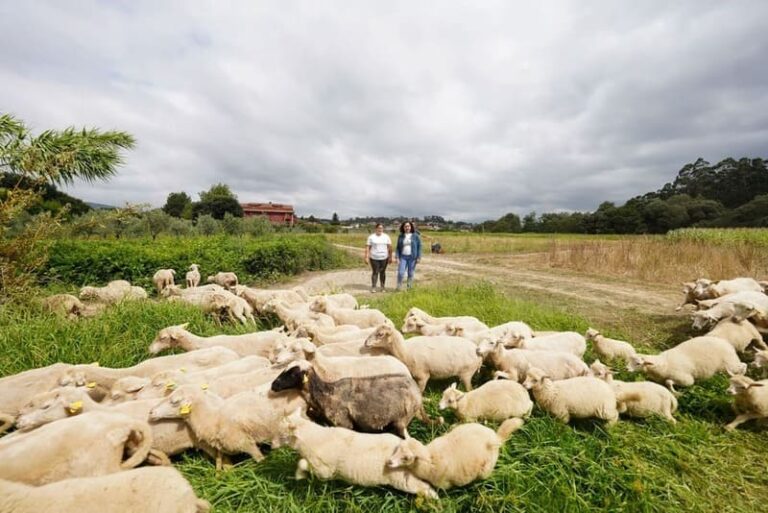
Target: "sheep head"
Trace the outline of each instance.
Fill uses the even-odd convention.
[[[534,389],[542,386],[545,382],[550,380],[550,379],[543,370],[535,367],[530,367],[526,373],[526,377],[522,385],[527,389]]]
[[[189,266],[189,270],[194,271],[198,271],[199,269],[198,264],[194,264],[194,263]]]
[[[600,379],[607,380],[612,377],[612,370],[598,359],[596,359],[590,366],[590,370],[594,376]]]
[[[427,324],[422,320],[413,316],[407,316],[401,329],[402,333],[420,333],[422,327],[423,327]]]
[[[647,355],[635,354],[628,360],[626,369],[631,372],[637,372],[644,371],[649,368],[657,364],[653,360],[653,355]]]
[[[757,387],[763,387],[764,383],[756,382],[747,376],[739,375],[730,375],[730,385],[726,392],[732,395],[739,395],[747,392],[750,388]]]
[[[500,341],[494,340],[491,338],[486,338],[478,343],[476,350],[476,354],[484,358],[493,352],[497,347],[502,345]]]
[[[164,419],[174,419],[187,417],[192,411],[195,403],[199,403],[206,391],[200,385],[183,385],[174,390],[168,397],[156,405],[149,413],[149,421],[156,421]]]
[[[399,443],[391,456],[387,459],[386,464],[387,468],[393,469],[412,466],[418,461],[418,455],[421,443],[417,440],[412,438],[409,438]]]
[[[113,402],[121,402],[130,398],[142,391],[146,386],[151,384],[151,380],[149,378],[145,378],[133,376],[128,376],[114,381],[109,393],[110,400]]]
[[[759,350],[755,352],[755,355],[752,364],[754,367],[759,368],[765,367],[768,363],[768,350]]]
[[[464,396],[464,393],[457,389],[457,383],[454,383],[444,391],[441,398],[438,408],[442,410],[449,408],[451,409],[455,409],[459,400]]]
[[[369,348],[379,347],[384,348],[391,347],[395,329],[393,327],[386,324],[382,324],[373,331],[366,339],[364,345]]]
[[[296,360],[305,359],[309,356],[314,354],[316,350],[316,346],[308,339],[298,338],[296,339],[287,339],[279,342],[275,345],[273,353],[272,362],[277,365],[283,365]]]
[[[81,300],[96,299],[98,298],[98,291],[96,287],[87,286],[80,289],[79,297]]]
[[[706,328],[709,324],[718,321],[717,317],[710,311],[706,310],[704,311],[698,311],[692,314],[692,325],[693,329],[700,330]]]
[[[327,298],[323,296],[315,298],[312,302],[309,307],[311,311],[316,312],[325,313],[328,305]]]
[[[160,330],[151,344],[148,350],[150,354],[156,354],[166,349],[178,347],[180,340],[184,337],[188,323],[168,327]]]
[[[590,341],[594,340],[596,336],[597,336],[601,333],[599,331],[589,327],[586,332],[585,334],[585,338]]]
[[[299,365],[295,365],[285,370],[274,379],[271,385],[271,390],[274,392],[278,392],[289,389],[298,389],[303,388],[304,385],[309,378],[308,375],[309,369],[302,369]]]

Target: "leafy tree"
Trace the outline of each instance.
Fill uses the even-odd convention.
[[[191,235],[194,231],[194,228],[190,220],[185,219],[171,218],[167,228],[168,233],[178,237]]]
[[[218,220],[223,219],[226,213],[230,213],[234,216],[239,217],[243,217],[243,211],[236,197],[227,185],[219,183],[212,186],[208,191],[204,191],[200,193],[200,201],[193,204],[192,209],[192,218],[196,220],[198,216],[207,214]]]
[[[245,233],[254,236],[262,236],[268,234],[273,233],[274,229],[272,223],[264,216],[252,216],[243,219],[243,228]]]
[[[331,224],[334,225],[340,225],[340,222],[338,214],[335,211],[332,216]]]
[[[200,234],[208,236],[213,235],[220,233],[221,229],[221,223],[210,215],[205,214],[198,217],[196,224],[197,229]]]
[[[164,231],[166,231],[173,217],[161,209],[155,209],[144,213],[143,218],[147,225],[147,229],[153,240],[155,240],[158,235]]]
[[[211,186],[211,188],[207,191],[203,191],[199,193],[200,201],[203,202],[222,197],[227,198],[237,199],[236,195],[233,193],[228,185],[222,183],[218,183]]]
[[[243,234],[242,218],[235,217],[231,213],[227,212],[224,216],[221,223],[222,228],[225,233],[229,235],[235,235],[239,236]]]
[[[192,199],[184,192],[173,192],[168,195],[166,203],[161,209],[168,215],[179,218],[183,216],[186,208],[191,208]]]
[[[523,217],[522,222],[522,232],[539,232],[539,227],[537,221],[536,212],[532,211]]]

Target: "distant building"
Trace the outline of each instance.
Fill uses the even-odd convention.
[[[293,206],[285,204],[270,203],[245,203],[241,204],[243,211],[244,217],[259,216],[265,216],[274,224],[280,224],[289,226],[293,226],[296,222],[296,218]]]

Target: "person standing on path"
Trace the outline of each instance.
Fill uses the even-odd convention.
[[[396,256],[398,260],[397,283],[397,290],[402,290],[402,283],[407,271],[407,288],[412,289],[416,264],[420,261],[422,244],[421,239],[412,222],[406,221],[401,224],[396,249]]]
[[[390,237],[384,233],[384,228],[383,224],[379,223],[375,225],[375,232],[368,237],[365,252],[365,262],[370,265],[372,269],[371,284],[371,292],[376,292],[377,277],[380,282],[382,293],[385,289],[386,269],[388,262],[394,262],[393,258],[392,243]]]

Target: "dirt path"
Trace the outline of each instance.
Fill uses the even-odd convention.
[[[457,255],[449,257],[442,255],[429,255],[423,257],[417,269],[417,283],[443,283],[451,279],[486,280],[501,287],[535,291],[613,308],[630,309],[653,314],[672,314],[681,298],[674,290],[666,290],[635,281],[611,279],[547,269],[535,269],[530,255]],[[370,294],[370,270],[362,268],[307,274],[293,281],[291,285],[302,285],[311,292],[332,291],[341,291],[357,294]],[[396,281],[396,266],[390,265],[387,270],[387,288],[394,288]],[[362,257],[363,249],[336,244],[340,248]]]

